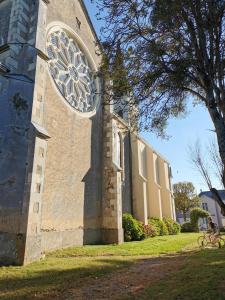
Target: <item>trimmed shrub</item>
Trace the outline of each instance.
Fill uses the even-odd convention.
[[[123,215],[123,221],[124,237],[125,241],[138,241],[144,239],[145,237],[144,231],[142,226],[140,222],[134,218],[132,218],[134,217],[130,214],[127,213]]]
[[[149,222],[149,224],[155,227],[156,231],[158,236],[168,235],[169,233],[166,225],[164,221],[157,218],[150,218],[148,222]]]
[[[148,224],[146,225],[142,224],[144,233],[146,238],[149,237],[153,237],[157,236],[157,231],[155,227],[156,226],[151,225],[153,224]]]
[[[163,220],[167,227],[169,234],[170,235],[176,235],[180,233],[181,229],[181,228],[180,224],[179,224],[172,219],[170,218],[165,218],[164,216]]]
[[[208,211],[204,210],[200,208],[194,208],[190,210],[190,220],[192,221],[183,224],[181,227],[181,232],[199,232],[199,227],[198,222],[200,218],[205,218],[209,216],[209,215]]]
[[[182,233],[189,232],[194,232],[194,230],[192,224],[189,222],[185,222],[187,223],[183,223],[181,226],[181,231]]]
[[[153,226],[155,229],[157,237],[158,236],[160,235],[160,226],[158,220],[159,219],[151,218],[148,220],[149,225]]]
[[[181,226],[178,222],[174,222],[173,227],[174,234],[173,232],[174,235],[180,234],[181,230]]]
[[[194,233],[195,232],[199,232],[199,229],[198,222],[200,218],[205,218],[209,216],[208,210],[207,212],[206,210],[199,208],[194,208],[190,210],[190,222],[192,225]]]

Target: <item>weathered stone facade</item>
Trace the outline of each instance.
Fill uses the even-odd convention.
[[[0,255],[5,262],[13,260],[17,263],[25,263],[39,258],[43,251],[72,245],[97,242],[101,241],[101,163],[102,113],[99,105],[97,112],[87,117],[77,113],[68,105],[55,87],[48,68],[48,56],[46,50],[46,38],[49,30],[56,25],[71,29],[76,37],[84,47],[97,70],[100,60],[96,52],[96,37],[89,23],[83,5],[80,1],[42,1],[18,0],[10,1],[0,1],[1,19],[5,26],[0,29],[1,42],[0,55],[0,61],[6,65],[11,72],[0,78],[1,103],[0,140],[1,151],[0,158],[0,199],[1,217],[0,221],[1,251]]]
[[[68,246],[98,243],[119,243],[123,242],[122,213],[127,212],[133,213],[139,217],[139,204],[143,202],[137,198],[138,186],[134,172],[138,170],[138,152],[125,121],[115,114],[110,106],[102,106],[101,91],[101,78],[90,76],[97,75],[101,59],[96,50],[97,38],[82,1],[34,0],[0,0],[0,62],[5,65],[6,71],[0,71],[0,263],[8,263],[25,264],[40,258],[43,252]],[[166,216],[171,208],[168,198],[164,197],[162,207],[168,206]],[[47,41],[50,37],[55,53],[47,50]],[[74,48],[74,52],[67,46],[68,52],[64,52],[64,44],[69,42]],[[54,32],[61,35],[61,31],[66,33],[60,41],[54,37]],[[146,218],[152,214],[145,208]],[[166,196],[170,191],[161,189]],[[62,54],[57,49],[60,42]],[[150,194],[150,182],[147,186]],[[74,55],[80,52],[79,58]],[[95,78],[92,83],[89,78]]]

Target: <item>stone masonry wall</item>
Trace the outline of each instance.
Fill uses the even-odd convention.
[[[124,177],[125,176],[124,169],[124,139],[127,133],[127,129],[123,121],[116,117],[112,112],[110,106],[105,106],[104,117],[103,142],[104,140],[103,149],[103,192],[102,215],[103,239],[105,243],[123,243],[122,215],[122,204],[123,200],[122,195],[122,185],[125,184]],[[115,131],[120,134],[121,140],[121,166],[119,166],[115,163],[114,156],[115,146],[116,148],[114,136]]]
[[[57,89],[48,69],[47,69],[45,102],[43,120],[43,125],[50,136],[46,154],[45,177],[43,191],[41,226],[41,247],[43,251],[75,245],[80,245],[101,242],[101,187],[102,179],[101,175],[102,133],[102,112],[101,105],[98,106],[96,114],[88,117],[76,112],[66,101]],[[100,58],[96,53],[96,40],[79,1],[65,1],[51,0],[48,6],[47,19],[47,31],[56,25],[64,29],[69,28],[79,40],[81,45],[85,45],[85,51],[93,60],[97,69],[100,63]]]
[[[34,127],[31,123],[31,119],[33,106],[33,95],[35,86],[36,68],[36,62],[40,53],[36,48],[36,32],[38,19],[39,5],[42,1],[17,0],[11,1],[6,0],[0,2],[0,13],[2,18],[6,21],[4,29],[4,33],[0,30],[1,34],[0,53],[0,61],[6,65],[10,72],[4,76],[0,76],[0,250],[0,262],[11,262],[20,264],[24,263],[27,226],[28,218],[30,195],[30,191],[33,168],[33,156],[35,145],[35,138],[36,132]]]

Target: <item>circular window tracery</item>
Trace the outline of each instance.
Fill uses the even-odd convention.
[[[73,108],[81,112],[90,112],[95,109],[97,100],[96,93],[96,82],[94,74],[86,57],[75,40],[64,30],[60,29],[50,33],[47,39],[47,51],[49,58],[49,64],[50,72],[55,82],[57,87],[63,96]]]

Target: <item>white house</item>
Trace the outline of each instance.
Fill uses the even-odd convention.
[[[221,214],[221,210],[219,206],[214,199],[213,200],[212,193],[209,191],[202,191],[199,195],[199,197],[201,201],[201,205],[203,209],[207,210],[212,218],[213,222],[217,224],[219,228],[225,227],[225,217]],[[205,219],[203,219],[200,225],[202,229],[208,228],[207,227],[207,220]],[[220,197],[221,197],[224,203],[225,203],[225,190],[219,190]]]

